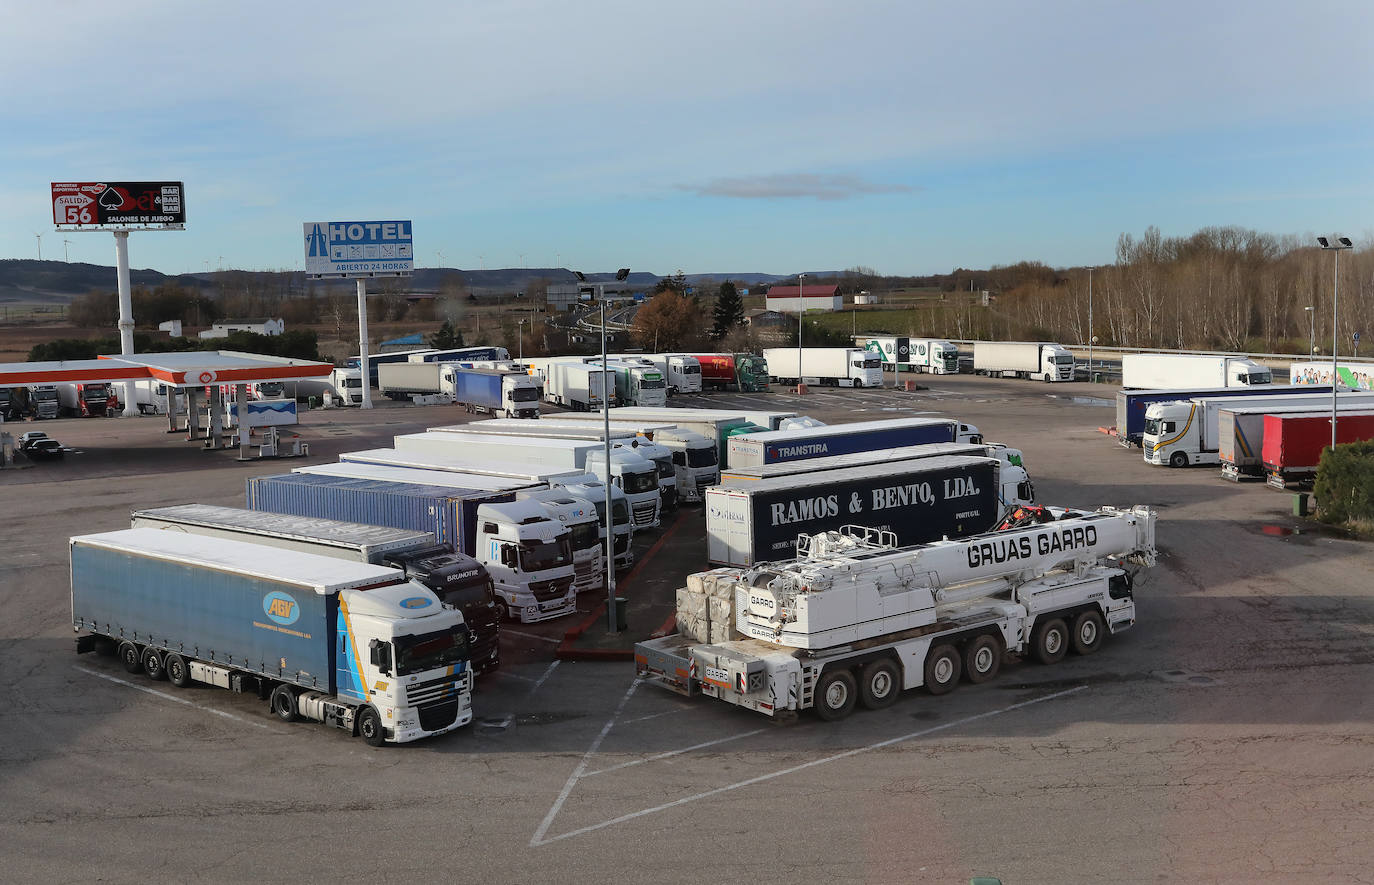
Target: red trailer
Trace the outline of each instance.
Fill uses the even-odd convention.
[[[743,392],[767,392],[769,379],[766,362],[761,357],[750,354],[715,353],[711,354],[691,354],[700,364],[703,390],[713,389],[736,390]]]
[[[1262,462],[1268,484],[1281,489],[1292,483],[1309,481],[1315,476],[1322,451],[1331,444],[1331,416],[1273,414],[1264,416],[1264,432],[1262,448]],[[1374,439],[1374,415],[1338,413],[1337,444]]]

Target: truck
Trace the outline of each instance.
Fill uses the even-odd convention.
[[[730,469],[877,449],[945,442],[981,442],[981,435],[976,427],[951,419],[923,418],[903,418],[859,422],[810,428],[761,432],[731,437],[728,441],[728,461]]]
[[[884,469],[900,463],[938,457],[965,456],[997,458],[1000,464],[997,496],[1004,512],[1015,507],[1033,504],[1035,500],[1034,488],[1026,468],[1022,451],[999,443],[965,443],[954,442],[917,445],[774,463],[750,467],[731,468],[721,474],[721,482],[735,485],[760,480],[838,469],[880,466]]]
[[[432,533],[342,521],[200,504],[185,504],[132,511],[130,528],[147,528],[240,541],[393,568],[432,591],[442,604],[461,610],[468,633],[469,662],[477,674],[497,669],[500,661],[499,624],[491,579],[485,568],[475,559],[437,544]]]
[[[652,353],[641,355],[653,363],[666,379],[668,395],[685,394],[697,394],[702,392],[702,371],[700,362],[696,357],[681,353]]]
[[[17,420],[23,417],[27,409],[27,390],[22,387],[11,388],[7,387],[0,387],[0,422]]]
[[[113,385],[102,382],[62,382],[56,385],[58,400],[62,412],[71,417],[105,417],[117,415],[120,410],[120,404]]]
[[[1118,390],[1116,398],[1115,436],[1122,447],[1140,446],[1145,429],[1146,411],[1150,405],[1157,403],[1189,400],[1195,398],[1290,396],[1324,396],[1329,399],[1331,392],[1330,386],[1325,387],[1270,385],[1256,388],[1241,387],[1229,388]]]
[[[946,340],[888,336],[879,336],[868,339],[866,348],[869,352],[877,353],[885,369],[890,367],[897,371],[910,371],[914,373],[943,374],[959,374],[959,354],[957,346]]]
[[[1264,437],[1262,447],[1262,464],[1268,486],[1284,490],[1291,484],[1308,484],[1315,478],[1323,450],[1330,447],[1332,438],[1331,417],[1329,412],[1324,415],[1299,415],[1273,414],[1264,416]],[[1336,442],[1342,444],[1374,439],[1374,413],[1337,413]]]
[[[628,451],[612,449],[608,472],[603,443],[497,435],[458,434],[441,431],[428,431],[424,433],[395,436],[394,443],[398,451],[442,455],[458,455],[476,460],[487,458],[517,461],[552,469],[575,470],[600,476],[623,489],[630,502],[636,529],[658,528],[661,495],[657,467],[651,462]]]
[[[311,379],[295,382],[292,397],[297,399],[322,398],[327,396],[334,405],[347,406],[361,406],[363,398],[361,371],[358,367],[335,367],[327,377],[319,379]]]
[[[1154,465],[1178,467],[1219,463],[1219,409],[1261,406],[1277,409],[1289,406],[1307,406],[1317,409],[1317,401],[1309,395],[1283,396],[1270,395],[1258,397],[1195,397],[1189,400],[1153,403],[1147,409],[1142,443],[1143,461]],[[1350,405],[1362,405],[1374,409],[1374,393],[1347,393],[1338,398]]]
[[[616,402],[622,406],[661,407],[666,404],[667,386],[665,378],[651,360],[632,356],[606,360],[605,367],[614,373],[615,382]],[[599,366],[603,365],[599,357],[586,360],[589,365]]]
[[[1289,368],[1289,380],[1291,385],[1308,386],[1324,386],[1329,389],[1333,378],[1332,363],[1328,361],[1293,362]],[[1374,390],[1374,363],[1366,362],[1339,362],[1336,368],[1336,374],[1342,387],[1357,390]]]
[[[599,411],[607,401],[612,407],[617,404],[614,372],[572,358],[568,359],[543,361],[538,371],[544,382],[544,399],[548,402],[577,411]]]
[[[1246,357],[1217,355],[1140,353],[1122,355],[1122,387],[1130,389],[1151,389],[1205,387],[1245,387],[1273,384],[1272,370]]]
[[[417,355],[436,352],[434,348],[419,348],[385,353],[372,353],[368,354],[369,372],[369,385],[377,386],[379,366],[390,363],[411,361],[411,357]],[[361,355],[354,355],[346,359],[344,368],[358,370],[361,377]]]
[[[474,368],[450,364],[447,370],[451,377],[454,399],[470,413],[485,413],[519,419],[531,419],[540,417],[540,401],[544,392],[541,380],[522,371]]]
[[[1312,402],[1301,406],[1274,407],[1270,406],[1249,406],[1234,408],[1228,403],[1217,411],[1217,434],[1218,454],[1222,467],[1222,478],[1237,482],[1246,477],[1262,478],[1264,474],[1262,463],[1264,432],[1264,418],[1265,414],[1301,415],[1330,418],[1329,403]],[[1374,405],[1341,401],[1338,406],[1338,416],[1349,414],[1365,414],[1374,412]]]
[[[725,481],[706,490],[706,520],[708,561],[716,565],[745,566],[794,558],[798,534],[815,534],[854,525],[893,533],[899,545],[981,533],[991,529],[1004,514],[999,499],[1001,462],[989,457],[947,456],[892,463],[876,471],[871,464],[762,479]]]
[[[798,356],[798,348],[772,348],[764,350],[764,357],[768,364],[772,381],[787,384],[803,383],[816,386],[847,387],[881,387],[883,382],[882,364],[879,357],[862,348],[802,347]],[[796,377],[800,368],[801,378]]]
[[[603,424],[592,419],[576,424],[569,422],[546,422],[538,424],[508,419],[473,422],[469,424],[427,428],[432,432],[446,432],[484,436],[500,435],[544,439],[560,439],[581,442],[602,442],[606,437]],[[661,511],[666,512],[677,510],[679,494],[677,474],[672,451],[667,447],[640,435],[630,428],[612,426],[609,435],[612,442],[612,453],[619,449],[652,461],[657,471]]]
[[[431,362],[397,362],[383,363],[377,367],[378,390],[380,394],[394,400],[409,400],[414,396],[453,395],[452,384],[445,386],[442,375],[447,364]]]
[[[510,361],[510,355],[507,348],[498,346],[472,346],[443,349],[432,349],[406,352],[406,360],[411,363],[438,362],[497,361]]]
[[[742,353],[691,354],[701,371],[702,390],[731,390],[743,393],[767,392],[770,378],[767,357]]]
[[[486,568],[494,583],[497,610],[502,620],[516,616],[524,624],[561,617],[576,610],[569,531],[535,504],[515,500],[514,489],[467,489],[294,473],[248,479],[247,502],[249,509],[341,520],[431,532],[445,548],[472,556]],[[508,484],[520,488],[520,481]]]
[[[588,474],[583,481],[562,483],[558,486],[576,497],[592,502],[597,512],[599,541],[604,551],[606,543],[606,506],[609,495],[613,537],[612,551],[617,569],[627,569],[634,563],[633,543],[634,523],[627,496],[621,489],[613,485],[608,486],[601,480]]]
[[[610,418],[612,424],[623,420],[631,423],[645,420],[653,422],[671,423],[681,429],[695,432],[715,441],[722,465],[728,464],[728,440],[734,436],[757,432],[768,429],[776,429],[776,425],[757,423],[747,415],[762,416],[769,414],[792,414],[788,413],[746,413],[742,411],[687,408],[646,409],[634,407],[615,409]],[[550,415],[546,419],[564,420],[562,416]]]
[[[343,729],[376,747],[442,734],[470,723],[473,679],[468,664],[467,630],[460,611],[442,606],[433,593],[395,569],[238,541],[142,528],[73,537],[70,541],[72,623],[78,652],[113,651],[125,669],[184,689],[198,682],[238,692],[254,691],[284,723],[306,718]]]
[[[517,499],[532,501],[541,505],[557,520],[568,528],[574,572],[573,588],[576,594],[605,587],[605,571],[603,553],[604,522],[598,518],[598,511],[591,501],[572,492],[564,486],[547,489],[517,491]]]
[[[1046,342],[1022,342],[974,341],[974,374],[1005,377],[1012,377],[1050,382],[1065,382],[1074,380],[1075,364],[1072,352],[1059,344]]]
[[[1098,652],[1107,638],[1135,625],[1134,568],[1155,563],[1154,512],[1145,506],[1124,510],[1104,508],[1047,523],[909,547],[897,547],[889,534],[855,528],[800,538],[797,560],[742,569],[728,568],[692,575],[677,593],[678,633],[636,644],[634,652],[638,677],[684,696],[703,695],[774,717],[790,717],[810,708],[826,722],[845,718],[860,704],[874,710],[890,706],[906,690],[922,687],[937,697],[958,688],[961,678],[978,685],[996,678],[1006,653],[1028,656],[1045,665],[1059,662],[1070,649],[1083,656]]]
[[[58,418],[60,414],[60,403],[57,389],[55,385],[33,385],[28,388],[29,409],[35,418],[40,420]]]

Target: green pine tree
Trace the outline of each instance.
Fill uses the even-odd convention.
[[[733,282],[727,281],[720,285],[714,310],[714,323],[711,335],[714,340],[719,340],[744,321],[744,311],[743,300]]]

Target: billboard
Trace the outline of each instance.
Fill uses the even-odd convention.
[[[101,182],[97,183],[53,182],[51,188],[54,225],[59,229],[82,230],[133,230],[184,229],[185,218],[183,182]]]
[[[308,278],[365,278],[409,275],[413,270],[412,223],[408,221],[391,221],[308,222],[304,224],[306,274]]]

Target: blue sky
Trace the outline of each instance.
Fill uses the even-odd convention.
[[[0,109],[0,258],[29,258],[62,258],[65,238],[71,260],[114,263],[109,233],[54,233],[48,198],[52,181],[184,180],[188,230],[132,235],[131,264],[166,271],[303,268],[302,221],[413,219],[418,265],[470,267],[560,266],[588,270],[790,273],[865,265],[885,274],[921,274],[1038,259],[1054,266],[1110,263],[1118,235],[1156,225],[1168,236],[1224,224],[1301,237],[1334,232],[1374,241],[1374,5],[1367,2],[1070,2],[816,2],[808,0],[666,4],[611,0],[374,4],[88,2],[14,3],[0,35],[0,79],[9,86]]]

